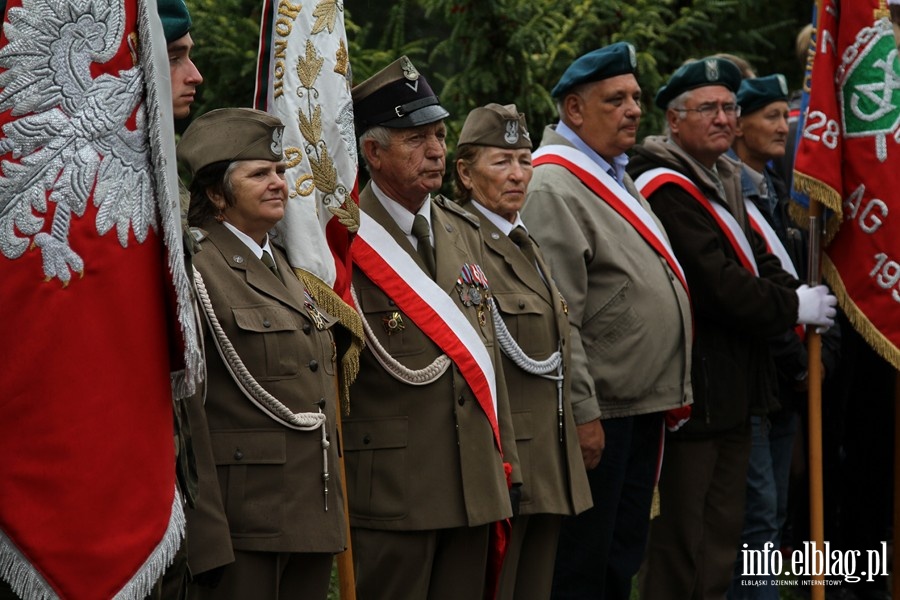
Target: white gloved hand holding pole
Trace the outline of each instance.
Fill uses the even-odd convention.
[[[818,325],[820,333],[826,329],[834,325],[834,318],[836,314],[837,298],[823,285],[817,285],[812,288],[805,284],[795,290],[798,297],[798,315],[797,324]]]

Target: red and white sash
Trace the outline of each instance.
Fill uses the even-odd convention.
[[[647,171],[638,177],[635,183],[641,194],[645,197],[652,195],[657,189],[663,185],[671,183],[677,185],[694,197],[707,212],[711,215],[727,238],[743,266],[756,275],[760,276],[751,246],[743,230],[729,210],[718,202],[711,202],[693,182],[684,175],[673,170],[665,168],[655,168]]]
[[[475,395],[491,426],[498,449],[502,449],[497,418],[497,397],[494,368],[490,357],[479,334],[450,296],[425,274],[409,255],[380,224],[364,211],[360,211],[360,226],[351,248],[353,261],[371,281],[387,294],[406,315],[456,364]]]
[[[797,279],[799,279],[796,269],[786,249],[777,234],[766,219],[758,207],[752,202],[746,202],[746,207],[751,227],[765,240],[768,252],[772,254],[778,258],[783,269]]]
[[[666,261],[685,289],[689,292],[685,276],[681,266],[678,262],[668,241],[646,209],[620,185],[582,152],[574,148],[563,145],[547,145],[538,149],[532,156],[532,165],[536,167],[546,164],[553,164],[564,167],[568,170],[627,221],[656,252]]]

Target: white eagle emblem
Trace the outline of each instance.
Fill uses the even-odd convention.
[[[56,278],[67,286],[73,273],[83,274],[84,262],[68,241],[74,217],[83,217],[90,197],[97,208],[96,230],[102,237],[115,227],[120,245],[126,248],[131,230],[139,244],[157,227],[146,115],[143,103],[144,78],[139,65],[113,75],[92,76],[91,65],[106,63],[116,55],[124,31],[125,11],[122,0],[23,0],[22,7],[9,9],[4,31],[10,43],[0,50],[0,66],[8,70],[0,74],[0,111],[12,110],[12,116],[26,115],[4,125],[0,142],[0,155],[11,153],[12,159],[0,163],[0,252],[9,259],[19,258],[30,245],[40,248],[46,281]],[[49,233],[45,231],[45,220],[53,216]],[[133,115],[136,129],[126,127]],[[130,37],[133,57],[137,50]]]
[[[519,139],[518,122],[511,120],[506,120],[504,139],[508,144],[512,145],[517,143]]]

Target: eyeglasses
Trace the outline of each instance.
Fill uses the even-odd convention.
[[[686,116],[682,113],[691,112],[697,112],[701,118],[708,120],[715,118],[718,114],[720,110],[728,117],[740,117],[741,113],[741,107],[735,103],[718,104],[712,103],[705,103],[696,108],[689,108],[683,107],[675,109],[682,114],[681,119]]]

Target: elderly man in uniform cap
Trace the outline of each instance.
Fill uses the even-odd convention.
[[[356,563],[357,593],[360,600],[408,598],[439,599],[479,598],[496,580],[500,556],[488,548],[503,541],[495,523],[512,515],[508,480],[520,483],[514,438],[491,309],[492,288],[485,273],[478,219],[450,201],[432,193],[440,187],[445,167],[445,111],[426,80],[405,55],[352,90],[361,153],[372,177],[360,195],[361,223],[352,248],[355,265],[353,283],[356,305],[362,315],[367,338],[359,375],[351,390],[351,411],[343,426],[353,547]]]
[[[625,172],[628,151],[635,143],[641,112],[641,89],[637,81],[635,49],[628,43],[617,43],[588,53],[573,62],[552,91],[561,121],[545,130],[541,147],[534,155],[535,172],[522,216],[552,267],[559,289],[568,302],[572,334],[572,404],[593,498],[594,507],[576,517],[564,519],[557,556],[552,598],[599,598],[627,600],[644,552],[665,415],[671,414],[674,427],[691,403],[690,367],[691,309],[683,274],[671,250],[665,232]]]
[[[656,94],[656,105],[665,111],[668,135],[647,137],[629,166],[629,172],[665,227],[690,288],[695,318],[693,365],[694,406],[692,418],[683,428],[668,435],[660,480],[660,516],[653,521],[641,581],[642,597],[654,600],[721,599],[727,591],[739,545],[750,444],[750,411],[764,412],[774,399],[774,373],[767,340],[800,323],[830,326],[833,322],[835,300],[822,285],[811,289],[783,270],[777,259],[766,251],[763,241],[750,230],[741,192],[740,165],[724,155],[732,145],[740,109],[735,96],[742,78],[737,67],[726,59],[711,57],[683,65]]]
[[[456,153],[455,194],[466,210],[479,215],[489,276],[498,313],[494,323],[504,353],[503,368],[508,389],[517,447],[524,479],[518,516],[514,517],[511,544],[503,566],[500,588],[500,600],[546,600],[550,593],[555,555],[562,515],[574,515],[589,508],[591,501],[569,399],[569,328],[566,303],[552,279],[552,274],[527,232],[519,214],[532,173],[531,142],[524,116],[512,105],[489,104],[470,112],[461,130]]]

